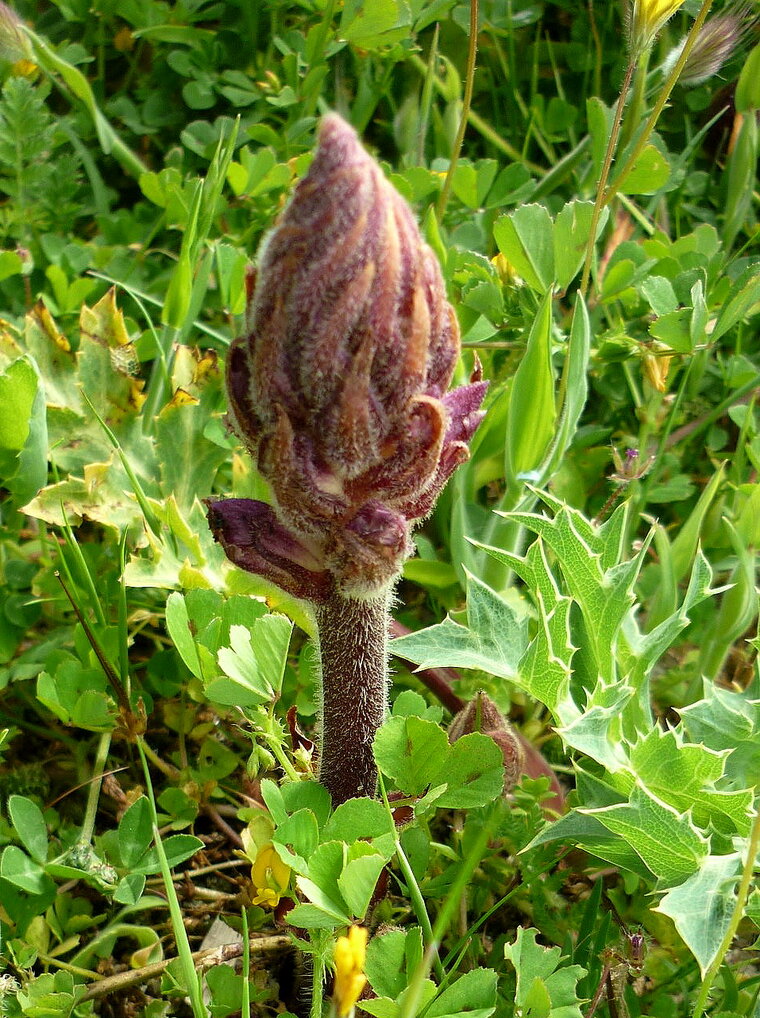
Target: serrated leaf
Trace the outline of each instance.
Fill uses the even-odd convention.
[[[728,750],[729,754],[725,762],[725,773],[743,788],[754,784],[760,771],[760,700],[752,700],[746,694],[723,689],[712,682],[705,680],[703,688],[703,699],[680,710],[683,726],[688,735],[692,740],[718,752]]]
[[[497,594],[475,576],[468,574],[468,626],[462,626],[448,618],[444,622],[393,641],[391,650],[424,668],[446,666],[479,669],[500,677],[512,679],[516,676],[520,660],[528,644],[528,619],[518,614],[514,606]]]
[[[539,846],[556,842],[584,850],[620,869],[630,871],[649,884],[652,879],[652,873],[630,846],[615,836],[592,816],[574,811],[547,825],[521,852],[526,853]]]
[[[570,746],[584,753],[614,772],[627,764],[628,754],[623,738],[623,713],[635,693],[633,688],[622,682],[607,684],[600,681],[589,695],[583,710],[558,729],[564,741]]]
[[[679,933],[697,960],[704,978],[707,970],[716,958],[723,938],[729,926],[736,903],[734,889],[741,873],[742,863],[739,853],[719,856],[708,856],[703,859],[697,872],[684,882],[667,893],[655,910],[671,917]]]
[[[629,802],[600,808],[580,811],[596,818],[611,831],[624,839],[658,878],[662,888],[669,888],[678,885],[696,872],[708,850],[708,842],[694,827],[688,816],[683,816],[675,809],[660,800],[638,783],[631,793]]]
[[[745,837],[749,832],[753,794],[751,789],[740,791],[721,791],[714,789],[715,782],[722,778],[727,751],[717,752],[702,745],[684,742],[677,731],[655,728],[630,749],[630,768],[641,783],[662,800],[683,813],[692,810],[695,820],[702,828],[707,828],[715,813],[720,813],[729,819],[737,832]]]

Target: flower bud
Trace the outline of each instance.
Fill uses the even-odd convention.
[[[479,409],[486,387],[477,372],[468,386],[446,393],[459,353],[459,331],[433,251],[423,242],[411,210],[361,145],[353,129],[334,113],[323,119],[315,158],[280,220],[262,246],[249,309],[248,334],[231,345],[227,377],[231,421],[272,490],[275,506],[266,513],[241,499],[210,503],[209,523],[231,559],[297,595],[318,599],[325,583],[345,596],[369,596],[390,586],[411,550],[410,525],[428,514],[453,470],[468,457],[467,444],[483,416]],[[294,581],[287,580],[288,561],[293,561]]]
[[[657,35],[669,19],[682,5],[685,0],[631,0],[628,27],[628,35],[631,52],[636,56],[650,47]]]
[[[513,730],[496,705],[484,692],[480,691],[453,719],[448,731],[449,742],[452,743],[465,735],[478,732],[488,736],[498,745],[502,752],[504,763],[504,792],[511,790],[518,782],[524,771],[524,755],[522,747]]]

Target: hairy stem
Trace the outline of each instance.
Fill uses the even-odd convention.
[[[377,774],[372,749],[373,739],[386,714],[388,690],[387,661],[389,591],[373,599],[349,598],[336,593],[315,607],[322,674],[322,741],[320,759],[320,781],[329,790],[334,807],[353,797],[374,796],[376,789]]]

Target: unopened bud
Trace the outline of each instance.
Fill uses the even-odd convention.
[[[524,756],[522,748],[512,728],[496,705],[484,692],[480,691],[453,719],[448,731],[449,742],[454,742],[465,735],[478,732],[488,736],[498,745],[502,752],[504,763],[504,792],[509,791],[515,786],[524,772]]]
[[[447,393],[459,352],[459,330],[435,256],[422,239],[412,213],[346,122],[333,113],[323,119],[314,161],[276,227],[263,244],[250,303],[248,335],[236,341],[229,351],[227,379],[232,423],[273,491],[275,506],[266,512],[240,500],[212,502],[209,517],[211,527],[233,561],[269,578],[290,592],[317,600],[326,583],[346,596],[369,596],[390,586],[411,550],[411,525],[428,514],[454,468],[468,457],[467,445],[482,417],[480,406],[487,385],[476,375],[469,385]],[[293,551],[295,583],[287,581],[288,541]],[[266,566],[275,550],[274,569]]]
[[[628,35],[631,52],[636,56],[649,48],[657,35],[669,19],[682,5],[685,0],[631,0],[631,4],[628,22]]]

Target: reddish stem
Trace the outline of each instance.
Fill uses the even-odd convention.
[[[372,599],[350,598],[334,593],[315,606],[322,674],[322,734],[320,754],[319,779],[330,793],[334,807],[351,798],[362,796],[375,796],[377,772],[372,749],[373,739],[387,712],[388,693],[387,648],[388,624],[388,594]]]

